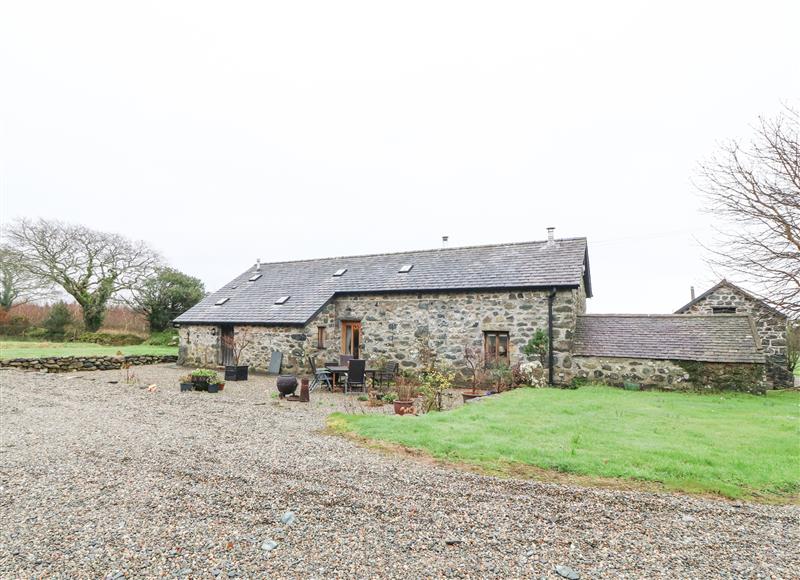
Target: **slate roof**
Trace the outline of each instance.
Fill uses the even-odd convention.
[[[674,312],[680,314],[686,313],[694,305],[702,301],[718,289],[726,286],[740,293],[754,302],[758,303],[764,308],[782,318],[789,318],[786,314],[773,307],[761,299],[726,279],[722,279],[721,281],[686,304]]]
[[[525,288],[534,287],[577,287],[583,278],[586,285],[587,296],[591,296],[591,285],[586,238],[564,238],[549,244],[543,241],[481,246],[445,248],[432,250],[332,258],[262,264],[258,273],[252,267],[175,319],[175,323],[241,323],[284,325],[304,325],[337,294]],[[413,268],[407,273],[397,273],[404,264],[412,264]],[[291,296],[285,304],[276,305],[275,301],[282,296]],[[344,275],[334,278],[333,273],[342,268],[348,269]],[[261,278],[252,282],[247,279],[260,272]],[[224,298],[230,299],[222,305],[217,307],[214,303]]]
[[[750,317],[746,315],[638,315],[600,314],[578,316],[573,351],[575,355],[594,356],[723,362],[764,363],[765,358]]]

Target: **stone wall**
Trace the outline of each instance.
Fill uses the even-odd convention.
[[[793,383],[793,378],[787,367],[787,319],[764,305],[760,300],[755,300],[730,285],[723,284],[701,300],[694,304],[687,310],[685,314],[713,314],[713,308],[717,307],[736,308],[736,314],[748,314],[752,317],[767,360],[766,369],[767,381],[769,385],[777,387],[791,387]]]
[[[412,369],[418,366],[420,341],[424,341],[439,354],[440,359],[459,370],[464,370],[463,351],[465,343],[482,348],[485,331],[504,331],[509,333],[509,351],[511,365],[525,359],[521,349],[539,328],[547,330],[548,290],[522,290],[498,292],[416,293],[338,296],[304,327],[248,326],[255,339],[254,345],[245,351],[240,362],[261,369],[267,369],[272,349],[284,354],[282,372],[293,373],[309,372],[306,356],[313,356],[318,364],[337,360],[342,350],[342,320],[358,320],[362,326],[360,349],[361,357],[373,360],[382,358],[399,362],[402,368]],[[577,313],[585,311],[585,292],[581,289],[557,291],[554,301],[554,340],[556,380],[569,380],[570,355]],[[180,363],[219,365],[220,327],[192,325],[180,328]],[[318,327],[324,328],[325,336],[323,347],[317,348]],[[234,332],[239,332],[242,327],[236,326]]]
[[[176,362],[178,357],[173,355],[130,355],[126,356],[101,356],[22,358],[0,361],[0,367],[7,367],[28,370],[44,370],[48,372],[59,372],[105,370],[119,369],[126,365],[145,365],[172,362]]]
[[[721,391],[737,391],[761,394],[765,392],[764,365],[749,363],[721,363],[669,360],[574,356],[572,361],[574,376],[587,381],[622,387],[633,384],[645,389],[706,392]]]

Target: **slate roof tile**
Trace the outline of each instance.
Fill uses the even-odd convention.
[[[750,318],[745,315],[604,315],[584,315],[578,316],[573,351],[575,355],[629,358],[641,358],[719,362],[764,363],[765,358]]]
[[[241,323],[303,325],[336,294],[353,294],[374,292],[435,291],[540,287],[577,287],[583,277],[586,281],[587,293],[591,295],[586,238],[557,239],[551,246],[545,241],[479,246],[447,248],[431,250],[261,264],[261,277],[255,281],[247,280],[255,273],[252,267],[174,320],[178,323]],[[274,300],[287,295],[292,296],[285,304],[276,305]],[[405,264],[413,264],[412,271],[405,273],[397,272]],[[224,304],[216,307],[214,303],[225,296],[231,298]],[[335,271],[348,268],[343,276],[333,277]]]

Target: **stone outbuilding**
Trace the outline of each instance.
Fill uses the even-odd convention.
[[[767,384],[773,387],[791,387],[794,383],[792,373],[788,371],[787,350],[787,339],[788,317],[759,298],[727,280],[724,279],[677,310],[676,314],[728,315],[732,314],[749,315],[752,319],[766,358],[766,376]]]
[[[761,393],[765,390],[764,369],[765,359],[752,319],[747,315],[730,314],[722,315],[698,315],[599,314],[578,316],[573,347],[573,372],[578,378],[624,387],[702,391],[728,390]]]
[[[301,373],[309,371],[309,356],[319,364],[337,360],[341,353],[359,358],[395,360],[405,369],[418,367],[422,347],[433,350],[441,361],[464,371],[464,345],[482,348],[488,360],[512,365],[524,359],[522,348],[539,329],[550,335],[551,382],[568,382],[573,338],[577,316],[586,312],[586,299],[592,295],[586,238],[555,239],[551,232],[547,240],[530,242],[272,263],[254,265],[176,319],[180,336],[179,362],[202,365],[230,364],[230,353],[223,336],[241,337],[248,333],[254,344],[243,352],[241,363],[266,370],[273,350],[283,353],[282,372]]]

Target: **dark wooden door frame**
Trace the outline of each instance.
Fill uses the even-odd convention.
[[[234,336],[234,325],[222,325],[220,333],[220,361],[223,366],[230,366],[234,364],[234,360],[233,351],[230,345],[226,344],[225,338]]]

